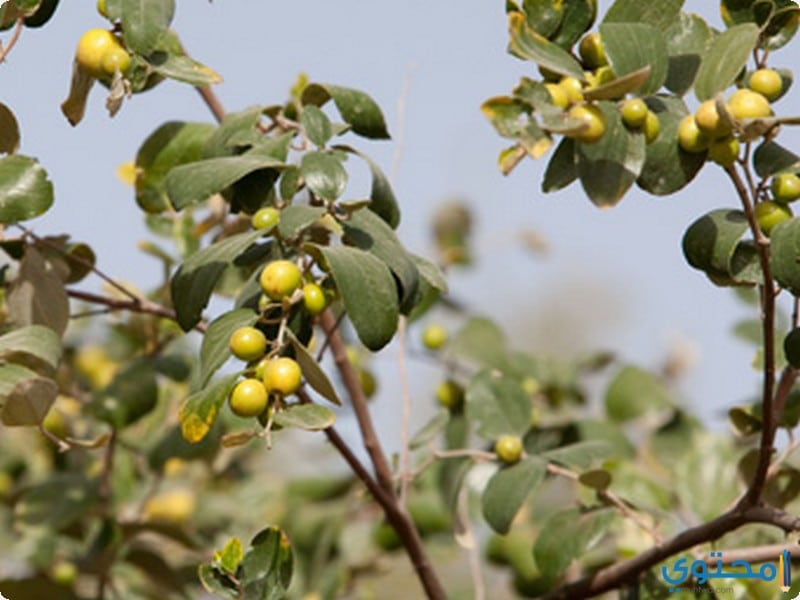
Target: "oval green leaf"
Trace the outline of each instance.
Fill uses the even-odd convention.
[[[530,28],[524,15],[518,12],[509,13],[510,51],[521,58],[532,61],[538,65],[561,75],[572,76],[582,81],[585,77],[580,65],[568,52],[558,45],[550,41]]]
[[[0,102],[0,153],[14,154],[18,149],[20,144],[20,133],[17,121],[12,111],[4,104]]]
[[[758,41],[760,32],[757,26],[750,23],[746,23],[735,26],[720,34],[712,41],[708,50],[704,55],[695,79],[695,94],[699,100],[704,101],[712,98],[732,85],[746,64],[752,52]]]
[[[297,428],[310,431],[317,431],[326,429],[332,426],[336,420],[335,414],[328,408],[324,406],[316,404],[301,404],[289,406],[284,410],[275,413],[273,417],[274,423],[285,428]]]
[[[517,379],[489,370],[483,370],[473,377],[468,383],[465,394],[466,414],[469,420],[475,422],[477,434],[488,440],[494,440],[504,434],[524,435],[530,427],[531,417],[531,403],[529,397]]]
[[[772,231],[770,237],[770,264],[773,276],[780,286],[788,290],[795,296],[800,296],[800,264],[797,259],[800,254],[800,218],[792,218],[777,225]]]
[[[649,77],[639,90],[640,95],[648,95],[657,91],[665,82],[668,69],[668,59],[666,42],[662,33],[655,26],[642,23],[604,23],[600,28],[600,33],[609,63],[618,77],[634,73],[649,66],[650,70]]]
[[[546,464],[538,458],[532,457],[523,460],[512,466],[501,468],[492,476],[482,494],[481,501],[483,515],[487,522],[497,533],[504,534],[508,532],[514,518],[522,505],[530,494],[544,479],[546,472]]]
[[[48,179],[45,169],[33,158],[17,155],[11,155],[0,158],[0,223],[7,224],[31,219],[45,213],[51,207],[54,198],[53,185]]]
[[[126,44],[130,49],[139,54],[146,55],[150,54],[156,47],[169,28],[175,12],[175,0],[122,0],[122,27]]]

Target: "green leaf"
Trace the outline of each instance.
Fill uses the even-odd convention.
[[[501,468],[492,476],[482,494],[481,501],[483,515],[489,525],[497,532],[501,534],[507,533],[514,518],[522,505],[531,492],[543,481],[546,471],[546,465],[539,458],[531,457],[523,460],[512,466]]]
[[[168,30],[174,16],[175,6],[174,0],[123,0],[122,7],[122,27],[126,45],[136,53],[144,55],[150,54],[156,47]]]
[[[226,544],[222,550],[214,553],[213,561],[213,565],[234,576],[244,556],[244,552],[241,541],[236,537],[232,537]]]
[[[372,178],[370,197],[371,201],[368,209],[378,214],[391,228],[396,229],[400,222],[400,210],[389,180],[375,162],[362,153],[348,146],[338,144],[335,148],[358,156],[368,164]]]
[[[315,358],[310,354],[308,350],[296,337],[291,331],[287,331],[289,338],[295,351],[295,357],[301,368],[304,378],[313,389],[323,397],[335,405],[341,405],[342,403],[337,393],[335,388],[328,377]]]
[[[161,212],[169,208],[165,179],[171,169],[179,165],[200,160],[203,146],[216,128],[212,125],[204,123],[193,123],[177,121],[172,121],[163,124],[147,137],[138,150],[135,163],[138,172],[135,183],[136,199],[140,207],[147,212]]]
[[[583,471],[592,468],[599,463],[612,456],[614,452],[614,447],[606,440],[586,440],[588,441],[578,442],[547,451],[542,456],[548,460],[577,471]]]
[[[557,32],[564,18],[565,8],[562,2],[553,2],[550,0],[523,0],[523,11],[527,20],[528,26],[542,36],[549,38]]]
[[[759,29],[756,25],[747,23],[735,26],[720,34],[712,41],[710,47],[703,57],[695,82],[695,94],[699,100],[704,101],[715,97],[717,93],[722,92],[732,85],[746,64],[759,38]]]
[[[241,596],[236,586],[227,575],[210,565],[206,564],[201,564],[198,568],[198,576],[204,589],[210,593],[232,600],[238,600]]]
[[[14,154],[18,149],[20,144],[20,133],[17,121],[12,111],[4,104],[0,102],[0,153]]]
[[[53,15],[59,3],[59,0],[36,0],[35,4],[37,7],[34,13],[26,17],[24,21],[26,27],[35,28],[41,27],[49,21]]]
[[[762,8],[766,8],[766,13],[772,15],[764,27],[762,24],[761,47],[773,51],[781,48],[794,38],[800,24],[800,8],[794,0],[775,0],[774,8],[763,1],[755,6],[759,24],[763,22],[762,14]]]
[[[444,429],[450,419],[450,411],[446,409],[441,409],[409,440],[409,449],[414,450],[419,449],[435,439]]]
[[[732,274],[732,263],[737,247],[742,236],[749,228],[746,217],[742,211],[731,209],[718,209],[708,213],[694,222],[687,230],[683,238],[682,244],[684,255],[691,266],[704,272],[715,281],[724,281],[730,278]]]
[[[35,372],[21,365],[10,363],[0,365],[0,398],[3,402],[0,412],[0,422],[7,426],[32,426],[40,424],[55,400],[58,393],[58,387],[53,380],[41,377]]]
[[[239,147],[236,140],[256,138],[264,138],[263,134],[257,131],[257,126],[264,112],[264,107],[256,104],[241,111],[226,114],[219,125],[205,143],[202,154],[203,158],[215,158],[234,155]]]
[[[578,480],[582,485],[598,491],[603,491],[608,488],[612,480],[612,475],[607,470],[601,469],[593,469],[588,471],[581,473]]]
[[[134,423],[152,411],[156,406],[158,399],[158,387],[152,361],[145,359],[140,359],[128,366],[121,372],[116,374],[110,385],[93,399],[90,408],[96,417],[110,424],[116,428],[122,428]]]
[[[720,5],[720,12],[724,22],[727,27],[742,23],[749,23],[754,22],[755,18],[753,8],[754,0],[721,0]]]
[[[167,174],[166,181],[167,193],[174,207],[180,210],[193,203],[203,201],[253,172],[264,169],[281,169],[286,166],[283,162],[270,156],[258,154],[246,154],[238,156],[222,157],[209,159],[175,167]]]
[[[615,105],[609,102],[604,101],[597,103],[605,117],[607,129],[601,140],[593,144],[577,143],[576,168],[583,188],[593,203],[602,208],[609,207],[618,203],[642,171],[645,160],[645,141],[642,133],[632,133],[625,126]]]
[[[31,219],[45,213],[52,205],[54,196],[52,183],[48,179],[44,168],[33,158],[17,155],[11,155],[0,158],[0,223],[7,224]]]
[[[800,170],[800,157],[771,139],[760,144],[756,149],[753,158],[753,162],[756,172],[760,177],[765,178],[780,172],[789,171],[795,172]]]
[[[321,84],[311,83],[303,90],[302,101],[304,105],[311,104],[320,107],[332,98],[343,120],[352,127],[353,132],[361,136],[372,139],[386,139],[390,138],[383,115],[380,108],[370,96],[358,90],[327,84]]]
[[[669,90],[679,95],[685,94],[692,86],[704,55],[713,37],[713,32],[704,19],[695,14],[680,13],[678,20],[664,33],[669,57],[668,72],[665,85]]]
[[[504,369],[508,363],[508,353],[504,334],[494,322],[486,318],[478,317],[473,317],[466,322],[454,336],[452,341],[448,346],[448,353],[452,353],[454,359],[466,361],[480,368],[486,367]]]
[[[667,49],[665,40],[661,32],[654,26],[642,23],[604,23],[600,28],[600,33],[608,60],[615,74],[619,77],[636,72],[646,67],[650,68],[649,78],[639,91],[640,95],[648,95],[657,91],[665,83],[668,67]]]
[[[415,296],[419,280],[419,274],[415,263],[407,252],[391,227],[377,215],[370,211],[361,210],[354,213],[349,220],[342,222],[344,243],[357,247],[371,254],[386,264],[397,278],[401,287],[401,305],[404,309],[410,300]]]
[[[365,251],[351,247],[328,247],[309,244],[308,248],[320,255],[326,268],[331,274],[342,297],[346,311],[362,343],[371,350],[377,351],[388,343],[396,332],[399,315],[399,305],[393,277],[385,263]]]
[[[784,340],[783,347],[785,356],[789,364],[796,368],[800,368],[800,328],[795,328],[787,334]]]
[[[257,321],[258,315],[251,309],[237,309],[225,313],[210,323],[203,337],[200,352],[200,364],[199,387],[205,387],[216,372],[227,360],[232,355],[229,347],[230,335],[240,327],[251,326]]]
[[[659,136],[645,148],[645,163],[636,184],[649,193],[656,195],[669,195],[685,187],[696,175],[705,163],[706,153],[689,153],[682,150],[676,142],[679,122],[688,112],[682,99],[666,96],[655,96],[647,99],[648,108],[655,113],[659,120],[660,126]]]
[[[712,519],[719,515],[739,497],[742,491],[739,480],[731,471],[731,467],[741,453],[741,449],[733,448],[733,437],[714,435],[706,433],[694,436],[683,457],[672,465],[674,472],[672,490],[682,504],[698,518],[704,521]],[[709,477],[722,472],[731,473],[727,476],[717,478],[714,485],[708,485]]]
[[[16,517],[26,524],[48,528],[52,531],[59,531],[86,515],[97,500],[97,484],[75,473],[56,474],[51,475],[45,482],[30,487],[23,491],[16,508]]]
[[[326,213],[326,209],[322,207],[303,205],[290,205],[281,210],[278,228],[280,236],[284,239],[293,239],[315,222]]]
[[[202,313],[218,281],[230,263],[264,234],[260,231],[250,231],[231,236],[191,255],[179,268],[171,280],[171,292],[178,322],[185,331],[189,331],[200,321]]]
[[[532,61],[544,68],[562,75],[575,77],[582,81],[585,75],[579,63],[563,48],[537,33],[530,28],[524,16],[516,11],[509,14],[510,50],[516,55],[524,59]]]
[[[597,9],[596,0],[564,0],[564,16],[560,26],[555,36],[550,36],[549,39],[563,48],[567,49],[571,48],[592,25],[595,21]]]
[[[605,406],[608,416],[615,421],[627,421],[638,417],[650,411],[666,408],[673,405],[673,401],[661,382],[651,373],[637,367],[629,365],[619,371],[607,388],[605,398]]]
[[[547,166],[542,183],[542,192],[549,193],[562,189],[568,186],[577,179],[577,171],[575,161],[575,141],[569,137],[563,137],[558,145]]]
[[[603,23],[640,23],[652,25],[662,31],[669,28],[679,16],[684,0],[660,0],[656,3],[644,2],[640,0],[615,0],[604,16]]]
[[[300,167],[301,173],[307,185],[316,195],[325,200],[334,201],[343,193],[347,183],[347,173],[338,158],[332,154],[325,152],[315,152],[307,152],[302,158]]]
[[[22,353],[36,357],[54,369],[57,367],[62,353],[61,341],[58,335],[50,328],[40,325],[31,325],[14,330],[0,336],[0,356],[6,359],[13,359],[14,354]]]
[[[69,320],[69,301],[64,287],[64,283],[55,270],[50,267],[39,252],[29,245],[20,263],[16,278],[10,282],[7,292],[7,308],[10,319],[18,326],[39,324],[48,327],[59,335],[63,334]]]
[[[323,148],[331,138],[333,134],[330,121],[323,111],[313,105],[307,105],[303,109],[300,115],[300,122],[308,139],[318,147]]]
[[[275,413],[273,419],[274,423],[285,428],[297,428],[312,431],[317,431],[326,429],[332,426],[336,420],[335,414],[328,408],[324,406],[316,404],[301,404],[289,406],[284,410]]]
[[[185,400],[180,409],[180,415],[181,431],[184,439],[191,444],[195,444],[201,441],[208,433],[215,421],[221,408],[239,377],[237,372],[223,377],[207,386],[192,394]]]
[[[573,561],[583,556],[600,541],[615,517],[615,509],[609,508],[580,509],[573,508],[554,513],[546,519],[534,544],[533,553],[538,569],[546,576],[555,576],[565,571]]]
[[[223,78],[214,70],[188,56],[161,52],[156,52],[148,57],[148,61],[155,73],[174,80],[201,87],[221,83]]]
[[[269,527],[258,533],[251,542],[251,547],[247,552],[241,564],[241,573],[239,578],[244,586],[244,597],[255,600],[280,600],[286,597],[286,592],[291,580],[293,561],[292,553],[288,538],[278,527]]]
[[[800,296],[800,265],[797,258],[800,254],[800,218],[793,218],[779,224],[771,231],[770,240],[770,263],[772,274],[780,286],[788,290],[795,296]]]
[[[465,398],[467,418],[476,423],[478,435],[488,440],[493,440],[504,434],[522,435],[530,429],[531,417],[531,400],[517,379],[506,376],[490,370],[483,370],[471,378],[466,388]]]

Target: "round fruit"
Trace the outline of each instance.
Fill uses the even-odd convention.
[[[440,383],[436,388],[435,395],[438,402],[443,406],[449,409],[456,409],[463,403],[464,397],[464,388],[454,381],[450,380],[447,380]]]
[[[773,176],[771,184],[771,190],[773,198],[777,202],[786,204],[800,198],[800,177],[794,173],[783,173]]]
[[[64,586],[68,586],[73,584],[77,578],[78,572],[77,566],[73,562],[61,559],[53,563],[50,572],[52,579],[57,583]]]
[[[118,69],[123,72],[127,69],[130,63],[130,57],[113,33],[107,30],[99,29],[91,29],[84,33],[78,43],[76,51],[76,58],[80,66],[92,76],[103,79],[109,78]]]
[[[716,163],[724,167],[729,167],[735,162],[739,155],[740,145],[736,137],[731,135],[718,139],[711,143],[709,150],[709,158]]]
[[[304,306],[309,313],[315,316],[323,312],[327,305],[327,298],[323,289],[317,283],[308,283],[302,287]]]
[[[575,104],[581,102],[583,99],[582,84],[577,78],[568,76],[561,79],[558,84],[564,91],[566,94],[569,104]]]
[[[522,456],[523,448],[523,444],[522,440],[519,436],[506,434],[501,436],[496,440],[494,448],[499,459],[506,464],[512,464],[518,462]]]
[[[620,110],[623,122],[627,126],[633,128],[639,128],[644,125],[649,111],[647,106],[641,98],[632,98],[623,103]]]
[[[776,225],[791,218],[794,215],[788,205],[782,204],[772,201],[763,201],[755,206],[754,212],[759,226],[762,232],[768,237]]]
[[[253,417],[257,416],[263,412],[267,406],[268,402],[268,394],[265,385],[257,379],[249,378],[241,381],[234,388],[229,397],[229,406],[234,414],[241,417]]]
[[[280,211],[273,207],[265,207],[260,209],[252,216],[251,221],[252,227],[257,230],[264,230],[268,231],[273,229],[279,222],[280,216]]]
[[[594,32],[586,35],[582,38],[579,44],[579,54],[584,65],[593,69],[606,65],[608,61],[602,43],[600,33]]]
[[[680,122],[678,128],[678,138],[679,146],[687,152],[694,153],[699,153],[707,150],[711,140],[704,132],[699,129],[693,115],[686,115]]]
[[[648,145],[658,138],[660,131],[660,122],[658,116],[652,111],[648,110],[643,129],[645,136],[645,140]]]
[[[545,87],[549,93],[553,105],[563,109],[567,108],[569,104],[569,98],[567,92],[564,87],[554,83],[544,83]]]
[[[263,373],[263,381],[267,391],[277,393],[284,396],[291,395],[299,389],[302,379],[302,372],[298,363],[291,358],[285,357],[281,357],[270,360],[266,363]]]
[[[174,524],[181,524],[187,521],[193,515],[196,505],[196,498],[194,492],[188,489],[174,489],[174,490],[163,492],[150,498],[145,505],[143,511],[143,515],[147,520]]]
[[[730,134],[731,128],[729,124],[722,119],[717,110],[716,104],[715,100],[707,100],[700,105],[694,115],[696,124],[698,128],[712,139],[716,139]]]
[[[358,369],[358,376],[359,384],[365,397],[368,399],[372,397],[377,390],[377,381],[373,373],[367,369]]]
[[[425,347],[431,350],[438,350],[447,342],[448,336],[448,332],[442,325],[436,324],[430,324],[423,330],[422,337],[422,342]]]
[[[783,82],[779,73],[773,69],[763,68],[757,70],[752,73],[748,81],[748,87],[752,90],[762,95],[769,101],[773,101],[780,96],[783,89]]]
[[[732,116],[735,120],[762,118],[770,116],[772,113],[768,100],[761,94],[748,89],[739,89],[734,92],[728,100],[727,107]]]
[[[569,112],[569,117],[583,121],[586,125],[582,131],[572,136],[580,141],[587,144],[593,144],[600,140],[605,133],[606,129],[606,123],[605,118],[602,112],[597,106],[589,104],[582,104],[573,107]]]
[[[232,353],[238,358],[242,360],[249,361],[255,360],[260,358],[265,354],[267,346],[267,339],[263,332],[253,327],[247,326],[239,328],[232,333],[229,340],[229,347]]]
[[[263,270],[260,276],[260,285],[265,294],[273,300],[280,300],[291,295],[302,284],[302,274],[297,265],[288,260],[278,260],[268,264]]]

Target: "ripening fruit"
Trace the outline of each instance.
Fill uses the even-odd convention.
[[[625,101],[621,106],[620,111],[623,122],[628,127],[636,129],[642,127],[645,123],[649,110],[645,102],[640,98],[633,98]]]
[[[772,201],[763,201],[756,205],[754,211],[759,227],[766,236],[770,235],[773,228],[780,223],[789,219],[793,216],[792,210],[788,205],[782,204]]]
[[[792,202],[800,198],[800,177],[794,173],[781,173],[772,177],[771,190],[773,199],[777,202],[785,204]]]
[[[117,69],[124,73],[130,65],[130,56],[113,33],[103,29],[90,29],[81,36],[76,49],[76,60],[83,69],[96,78],[107,79],[114,75]]]
[[[732,135],[727,136],[716,140],[712,142],[709,148],[709,158],[714,162],[724,167],[730,166],[735,162],[739,155],[740,145],[738,139]]]
[[[501,436],[496,440],[494,448],[495,452],[500,460],[507,464],[513,464],[519,461],[522,455],[523,449],[523,444],[522,440],[519,436],[506,434]]]
[[[259,359],[265,354],[267,346],[267,339],[262,331],[254,327],[247,326],[239,328],[232,333],[229,340],[229,347],[232,353],[238,358],[245,361],[250,361]]]
[[[700,105],[694,115],[697,126],[700,130],[712,139],[715,139],[726,136],[731,133],[731,128],[729,124],[724,121],[718,113],[715,100],[707,100]]]
[[[280,300],[291,295],[302,284],[302,274],[298,266],[294,263],[288,260],[278,260],[270,263],[264,268],[260,276],[260,285],[265,294],[273,300]]]
[[[693,115],[686,115],[680,122],[678,128],[678,138],[679,146],[687,152],[694,153],[699,153],[707,150],[711,140],[709,139],[708,135],[699,129]]]
[[[544,83],[545,86],[550,96],[552,104],[563,109],[567,108],[569,104],[569,97],[565,88],[555,83]]]
[[[273,229],[279,222],[280,218],[280,211],[273,207],[264,207],[255,212],[251,219],[251,224],[254,229],[259,230],[264,230],[268,231]]]
[[[259,415],[266,409],[268,402],[268,394],[264,383],[255,378],[248,378],[239,382],[233,389],[228,400],[230,408],[235,415],[242,417],[254,417]]]
[[[763,68],[755,71],[751,74],[748,83],[748,87],[752,90],[764,96],[770,103],[780,96],[783,89],[783,82],[779,73],[773,69]]]
[[[601,66],[592,73],[587,78],[590,82],[589,88],[596,88],[616,80],[616,76],[610,66]]]
[[[732,117],[737,120],[747,119],[764,118],[770,116],[772,113],[769,102],[763,95],[748,89],[739,89],[732,94],[727,103],[728,110]]]
[[[170,491],[160,493],[150,498],[146,503],[143,510],[143,515],[146,520],[172,524],[181,524],[187,521],[193,515],[196,505],[196,498],[194,492],[188,489],[175,489]]]
[[[650,144],[658,138],[660,131],[660,122],[658,116],[652,111],[648,110],[643,128],[646,144]]]
[[[442,325],[436,324],[430,324],[423,329],[422,338],[422,342],[425,347],[431,350],[438,350],[447,342],[448,336],[448,332]]]
[[[438,402],[443,406],[452,410],[458,408],[463,403],[464,397],[464,388],[453,380],[447,380],[440,383],[436,388],[435,395]]]
[[[582,84],[577,78],[568,76],[561,79],[558,84],[566,93],[569,104],[577,104],[583,100]]]
[[[586,144],[593,144],[600,140],[605,133],[606,129],[606,123],[605,118],[602,112],[597,106],[590,104],[582,104],[573,107],[568,113],[571,118],[578,119],[586,123],[586,127],[580,132],[572,135],[574,138]]]
[[[74,562],[61,559],[55,561],[51,567],[50,572],[51,579],[62,586],[71,586],[75,581],[78,574],[78,569]]]
[[[286,396],[293,394],[299,389],[302,379],[302,371],[299,365],[294,359],[287,357],[280,357],[268,361],[264,367],[263,374],[263,381],[267,391],[271,393],[274,392]]]
[[[595,69],[603,66],[608,63],[604,48],[601,39],[600,34],[595,31],[584,36],[580,41],[578,50],[582,61],[585,66],[591,69]]]
[[[307,283],[302,287],[303,297],[303,302],[306,309],[311,315],[315,316],[323,312],[327,305],[327,298],[323,289],[317,283]]]

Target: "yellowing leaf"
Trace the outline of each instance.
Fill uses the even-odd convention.
[[[118,179],[124,184],[131,186],[135,184],[137,173],[138,172],[136,167],[134,161],[126,161],[118,166],[115,172]]]

